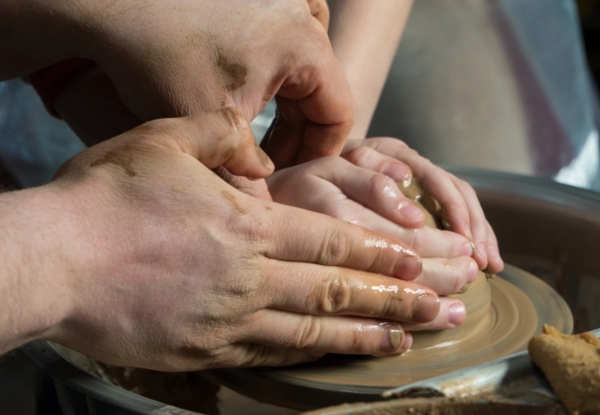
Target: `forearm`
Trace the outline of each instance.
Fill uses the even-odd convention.
[[[3,231],[0,237],[0,354],[32,340],[51,337],[54,329],[67,315],[71,307],[72,296],[69,285],[70,272],[75,268],[74,250],[68,248],[69,243],[75,240],[76,231],[66,217],[65,201],[46,186],[29,190],[10,192],[0,194],[0,227]]]
[[[381,93],[402,34],[412,5],[412,0],[377,0],[373,1],[357,0],[328,0],[331,13],[329,35],[336,56],[340,62],[358,105],[358,114],[356,123],[351,134],[351,138],[364,138],[366,134]]]

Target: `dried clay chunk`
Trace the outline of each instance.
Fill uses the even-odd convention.
[[[600,414],[600,341],[591,333],[585,333],[577,335],[566,335],[561,333],[553,327],[544,325],[543,334],[533,337],[529,343],[528,350],[532,359],[543,372],[550,383],[556,394],[572,415]]]

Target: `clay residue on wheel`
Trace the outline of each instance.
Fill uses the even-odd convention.
[[[347,404],[306,412],[300,415],[427,415],[561,415],[568,415],[562,406],[554,400],[549,399],[543,404],[535,406],[531,405],[524,405],[520,402],[509,399],[499,394],[487,393],[480,395],[462,398],[445,398],[441,397],[431,398],[405,398],[382,402]]]
[[[577,335],[566,335],[561,333],[553,327],[544,325],[544,332],[530,341],[528,349],[532,359],[542,370],[559,398],[568,409],[572,415],[600,414],[600,340],[591,333],[585,333]]]

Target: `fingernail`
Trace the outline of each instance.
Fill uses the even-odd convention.
[[[255,146],[257,155],[261,163],[265,168],[271,169],[275,168],[273,163],[268,156],[260,147],[257,143]]]
[[[424,220],[424,214],[421,209],[416,206],[410,202],[406,202],[400,205],[400,211],[402,215],[413,221]]]
[[[393,325],[389,330],[388,332],[389,340],[392,350],[396,350],[404,340],[404,332],[401,327],[397,325]]]
[[[394,271],[393,276],[401,279],[406,281],[410,281],[415,279],[421,274],[422,270],[422,262],[420,258],[411,256],[404,256],[396,266]]]
[[[466,308],[462,302],[456,302],[450,306],[449,311],[448,319],[449,323],[456,326],[461,324],[465,320],[466,316]]]
[[[476,244],[476,250],[479,254],[485,263],[487,263],[487,249],[486,245],[482,242],[480,242]]]
[[[440,302],[439,298],[433,295],[426,294],[419,297],[414,301],[412,309],[412,313],[411,317],[412,322],[421,323],[432,321],[438,315],[440,308]]]
[[[471,257],[473,253],[473,246],[472,242],[467,242],[462,248],[459,254],[459,256],[464,256]]]
[[[473,260],[471,260],[468,266],[467,275],[467,283],[471,283],[476,278],[479,271],[479,269],[477,263]]]
[[[386,163],[386,165],[382,168],[381,173],[388,176],[396,181],[403,181],[408,179],[411,175],[410,169],[402,164],[398,163]]]
[[[380,327],[385,327],[387,332],[388,333],[384,332],[381,338],[380,346],[380,350],[383,352],[388,353],[396,351],[399,347],[404,345],[406,342],[406,334],[401,326],[395,323],[381,323]]]

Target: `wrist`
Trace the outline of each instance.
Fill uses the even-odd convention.
[[[0,222],[3,232],[0,242],[0,291],[3,302],[0,306],[0,353],[4,352],[27,342],[42,338],[51,338],[63,321],[69,318],[74,307],[75,291],[75,278],[82,269],[82,259],[76,219],[71,213],[68,194],[55,186],[49,185],[33,189],[6,193],[0,196]]]

